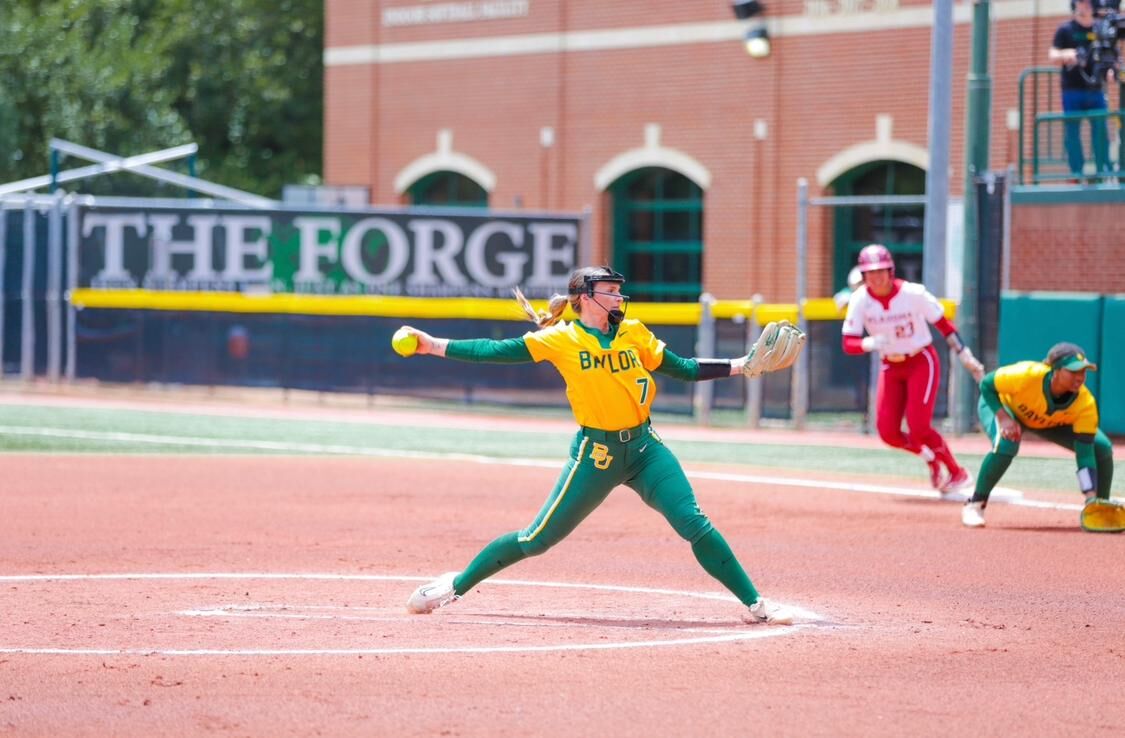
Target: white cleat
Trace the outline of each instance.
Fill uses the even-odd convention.
[[[784,607],[763,598],[759,598],[753,605],[749,606],[742,616],[744,622],[751,624],[792,625],[794,621],[794,614]]]
[[[460,596],[455,593],[453,582],[459,572],[447,572],[431,582],[416,589],[407,601],[407,610],[414,614],[428,614],[439,608],[458,600]]]
[[[942,485],[939,491],[942,499],[946,500],[963,501],[967,501],[971,499],[974,486],[974,479],[963,467],[958,473],[954,475]]]
[[[974,502],[970,501],[965,503],[962,509],[962,522],[965,527],[976,528],[985,527],[985,520],[983,514],[984,502]]]

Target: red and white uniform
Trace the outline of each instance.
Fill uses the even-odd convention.
[[[851,296],[842,329],[844,352],[861,355],[864,330],[871,336],[883,337],[879,351],[882,361],[877,392],[877,425],[880,436],[889,445],[919,454],[924,444],[952,471],[960,469],[940,434],[931,425],[941,377],[939,356],[933,345],[929,325],[934,324],[944,336],[953,333],[956,327],[945,318],[942,304],[920,284],[895,279],[890,293],[883,298],[871,294],[866,286],[859,287]],[[905,415],[909,432],[903,433],[902,422]]]
[[[928,324],[940,322],[944,315],[944,310],[940,302],[920,284],[895,280],[891,294],[883,299],[870,294],[866,286],[859,287],[851,296],[842,330],[844,335],[862,338],[864,331],[873,336],[884,336],[886,341],[879,351],[885,357],[899,358],[916,354],[933,342]]]

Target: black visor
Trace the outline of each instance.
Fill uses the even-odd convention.
[[[606,282],[622,284],[626,281],[624,276],[608,267],[600,267],[598,270],[590,274],[584,275],[582,286],[569,288],[569,294],[574,295],[588,294],[592,296],[594,292],[594,284],[600,282]]]

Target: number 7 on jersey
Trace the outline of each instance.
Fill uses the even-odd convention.
[[[636,379],[636,383],[641,386],[641,393],[639,401],[639,405],[645,405],[648,398],[650,381],[652,381],[647,377],[641,377]]]

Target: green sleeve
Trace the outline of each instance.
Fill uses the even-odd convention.
[[[982,399],[995,414],[1003,407],[1001,402],[1000,397],[995,385],[995,372],[990,372],[983,377],[979,386]]]
[[[1087,442],[1080,438],[1076,438],[1074,445],[1078,469],[1087,468],[1096,476],[1097,464],[1095,452],[1095,446],[1091,437]]]
[[[731,370],[731,362],[727,360],[698,359],[681,357],[665,347],[661,364],[656,368],[655,372],[683,381],[701,381],[729,377]]]
[[[666,347],[663,352],[663,357],[661,363],[656,369],[657,373],[683,381],[697,381],[699,373],[699,365],[697,361],[679,356]]]
[[[1095,448],[1094,437],[1086,434],[1076,436],[1074,446],[1077,463],[1077,474],[1080,490],[1085,494],[1108,495],[1108,490],[1099,491],[1099,482],[1098,463]]]
[[[512,364],[533,362],[532,357],[523,337],[502,340],[482,339],[450,340],[446,349],[446,358],[479,363],[503,363]]]

